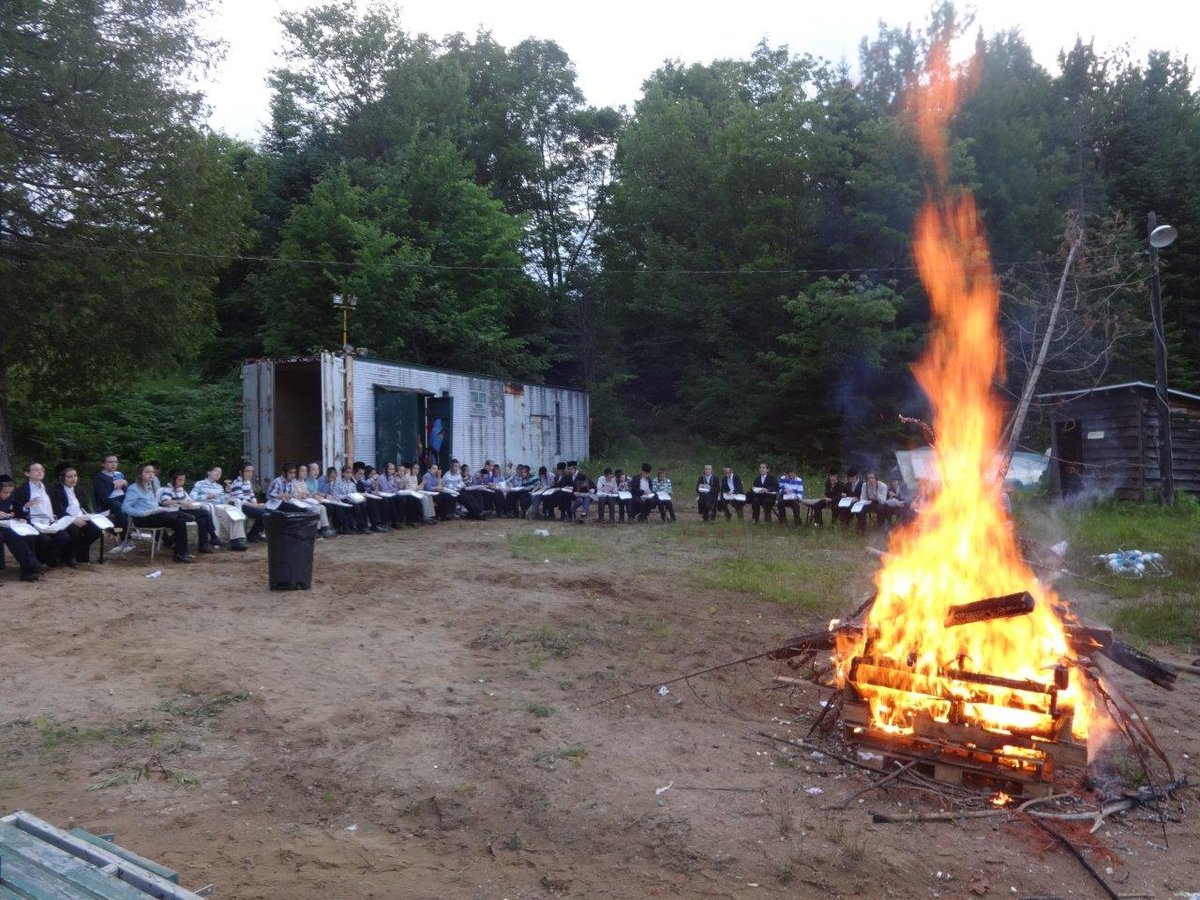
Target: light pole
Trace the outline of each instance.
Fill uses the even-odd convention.
[[[332,300],[333,306],[342,311],[342,347],[344,351],[348,343],[348,317],[351,310],[357,307],[358,298],[352,295],[344,296],[340,294],[334,294]]]
[[[1148,214],[1149,252],[1151,267],[1151,308],[1156,370],[1155,391],[1159,433],[1158,452],[1162,503],[1168,506],[1173,505],[1174,495],[1173,463],[1170,412],[1168,390],[1167,353],[1159,271],[1158,250],[1169,246],[1177,237],[1177,229],[1165,224],[1159,225],[1154,211]]]
[[[352,355],[348,340],[348,317],[351,310],[356,308],[358,300],[356,296],[335,294],[332,299],[333,306],[342,312],[343,405],[343,431],[344,449],[343,464],[348,463],[353,457],[353,430]]]

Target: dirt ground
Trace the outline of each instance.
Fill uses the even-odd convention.
[[[789,635],[820,624],[780,604],[702,588],[691,571],[714,553],[699,527],[693,540],[665,539],[665,524],[618,528],[551,526],[604,549],[587,560],[516,558],[507,537],[534,529],[526,522],[463,522],[398,533],[318,542],[313,590],[289,593],[266,591],[265,547],[204,558],[188,568],[140,555],[25,585],[10,571],[0,575],[0,808],[26,809],[60,826],[115,833],[119,843],[178,870],[189,888],[215,882],[217,898],[489,898],[1102,896],[1075,860],[1026,823],[1000,818],[945,824],[873,825],[868,810],[939,809],[937,797],[902,788],[880,788],[840,809],[827,809],[872,783],[865,773],[761,737],[761,733],[803,737],[823,695],[811,688],[791,698],[770,689],[779,664],[744,666],[600,705],[589,705],[631,688],[769,649]],[[1122,895],[1168,897],[1200,889],[1200,818],[1190,789],[1169,806],[1172,821],[1116,816],[1093,837],[1084,825],[1065,830]],[[1200,679],[1184,675],[1173,694],[1120,674],[1115,681],[1140,703],[1179,772],[1198,782]]]

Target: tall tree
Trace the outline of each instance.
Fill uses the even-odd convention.
[[[8,400],[35,385],[38,393],[80,399],[80,393],[170,360],[197,342],[211,322],[210,288],[221,257],[235,251],[243,237],[243,195],[231,142],[208,135],[200,127],[201,97],[187,86],[189,77],[217,48],[197,35],[196,18],[207,6],[199,0],[16,0],[0,5],[0,274],[10,298],[0,336],[0,470],[12,467],[12,412]]]

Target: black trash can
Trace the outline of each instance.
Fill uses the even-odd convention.
[[[269,513],[266,518],[267,553],[269,586],[271,590],[306,590],[310,588],[312,576],[314,547],[319,529],[319,516],[317,512],[276,510]]]

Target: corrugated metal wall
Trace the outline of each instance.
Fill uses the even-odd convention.
[[[505,381],[457,373],[433,371],[384,362],[359,359],[353,365],[353,406],[355,429],[355,458],[375,465],[374,385],[423,391],[438,396],[445,394],[453,398],[452,454],[475,469],[489,458],[496,462],[529,463],[536,469],[538,465],[551,465],[559,459],[578,459],[588,456],[590,427],[587,393],[552,387],[522,385],[525,396],[525,414],[530,417],[529,428],[519,429],[505,428]],[[544,442],[543,459],[532,458],[539,443],[530,435],[535,429],[546,430],[545,422],[532,419],[539,416],[548,417],[552,432]],[[520,446],[510,446],[514,439],[520,440]]]

